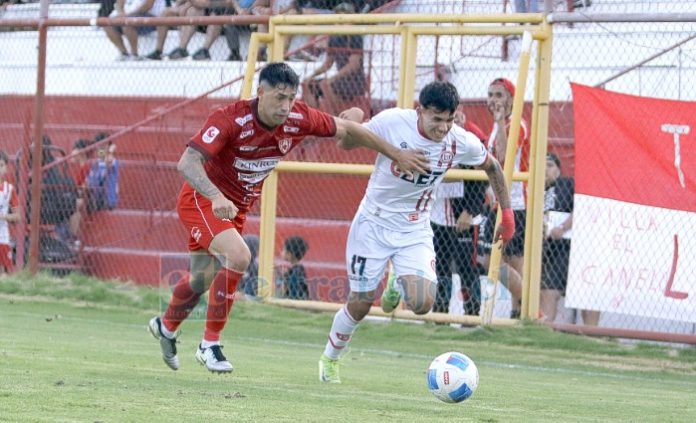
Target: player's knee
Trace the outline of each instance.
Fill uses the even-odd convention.
[[[221,262],[225,268],[231,269],[240,272],[244,272],[248,267],[251,261],[251,254],[248,249],[247,249],[233,253],[232,252],[223,254]]]
[[[192,272],[190,278],[190,287],[194,292],[201,293],[205,292],[208,288],[209,283],[206,278],[205,272],[201,271],[196,272]]]

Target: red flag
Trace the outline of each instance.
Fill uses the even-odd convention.
[[[688,211],[696,211],[696,102],[655,99],[617,93],[576,84],[572,84],[574,102],[576,165],[576,192],[589,195],[645,205]]]

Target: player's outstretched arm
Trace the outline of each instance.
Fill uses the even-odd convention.
[[[384,155],[397,163],[400,169],[405,173],[410,175],[414,173],[427,173],[430,169],[428,160],[422,151],[408,150],[400,149],[392,145],[358,123],[352,121],[339,118],[335,118],[337,130],[336,137],[339,141],[339,147],[347,150],[362,146],[372,149]]]
[[[515,225],[514,216],[511,207],[511,201],[501,165],[493,156],[487,155],[486,160],[479,168],[485,171],[488,177],[491,187],[494,192],[502,213],[502,218],[494,236],[494,241],[501,239],[506,243],[511,240],[515,230]]]
[[[232,219],[236,216],[238,209],[233,202],[226,198],[208,177],[204,168],[205,158],[200,152],[188,146],[180,159],[177,166],[179,172],[189,184],[194,189],[212,202],[213,213],[220,219]]]

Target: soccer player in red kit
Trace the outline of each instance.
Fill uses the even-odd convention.
[[[363,146],[373,149],[391,158],[404,172],[428,172],[428,163],[422,152],[396,148],[357,123],[331,116],[295,100],[300,78],[286,63],[270,63],[260,73],[256,99],[237,101],[212,113],[199,133],[192,137],[178,164],[178,169],[186,181],[179,194],[177,209],[181,220],[189,233],[190,276],[175,285],[169,305],[163,315],[150,319],[149,330],[159,340],[163,359],[173,371],[179,368],[176,346],[177,329],[196,305],[204,292],[209,289],[205,333],[194,357],[212,372],[225,373],[234,369],[221,350],[220,338],[233,302],[237,284],[250,262],[250,252],[241,235],[248,211],[260,194],[264,180],[283,157],[307,136],[334,137],[339,140],[339,146],[345,149]]]

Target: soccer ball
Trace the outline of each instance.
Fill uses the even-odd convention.
[[[447,403],[458,403],[463,401],[470,397],[475,391],[478,385],[479,376],[477,368],[474,362],[467,355],[457,352],[447,352],[436,357],[429,366],[427,374],[427,381],[429,390],[440,400]]]

